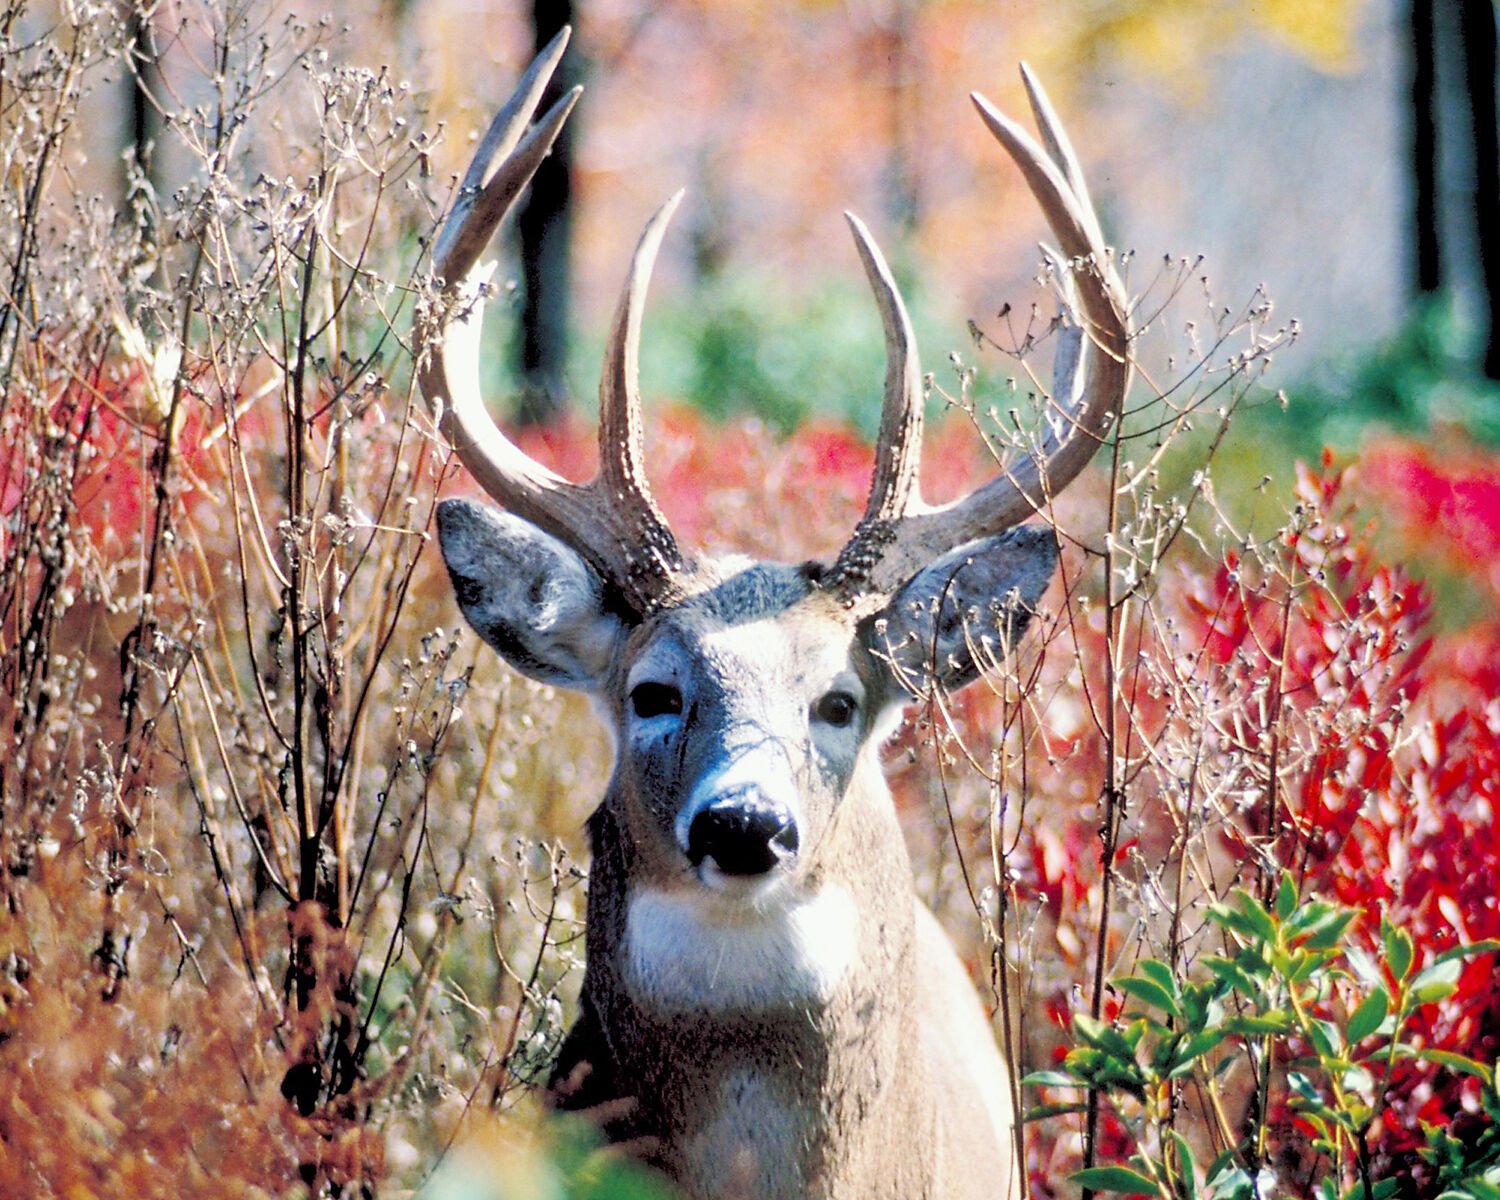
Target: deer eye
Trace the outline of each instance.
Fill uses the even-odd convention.
[[[857,701],[850,693],[842,691],[834,691],[826,694],[819,699],[814,706],[813,712],[816,719],[834,727],[846,727],[851,723],[857,711]]]
[[[635,716],[642,719],[648,719],[660,716],[680,714],[682,710],[682,694],[674,685],[652,682],[643,682],[632,690],[629,698]]]

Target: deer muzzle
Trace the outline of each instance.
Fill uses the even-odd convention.
[[[796,855],[800,840],[796,821],[790,810],[752,783],[742,785],[717,797],[696,811],[689,825],[685,851],[690,862],[701,875],[709,862],[725,875],[744,877],[764,876],[781,866],[789,866]]]

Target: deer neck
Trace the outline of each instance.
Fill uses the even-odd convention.
[[[607,798],[595,820],[590,889],[585,1007],[594,1017],[615,1096],[650,1095],[661,1127],[636,1130],[661,1140],[667,1167],[696,1194],[717,1195],[725,1163],[739,1163],[738,1195],[817,1195],[812,1180],[849,1176],[862,1144],[908,1134],[909,1115],[897,1111],[914,1093],[902,1066],[916,1037],[910,971],[915,933],[910,867],[887,786],[873,751],[865,755],[806,875],[740,914],[695,906],[693,891],[643,890],[632,885],[634,849],[616,806]]]

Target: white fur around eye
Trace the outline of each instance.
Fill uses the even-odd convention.
[[[866,696],[860,680],[851,672],[842,672],[810,697],[808,711],[808,729],[813,742],[825,762],[842,775],[851,770],[860,748],[866,738]],[[828,697],[836,693],[846,693],[855,706],[849,720],[842,724],[831,721],[821,710]]]

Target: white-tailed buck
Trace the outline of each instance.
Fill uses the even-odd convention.
[[[456,454],[506,512],[455,499],[439,507],[440,542],[463,613],[477,632],[522,673],[593,695],[614,732],[617,762],[593,819],[582,1014],[564,1044],[554,1081],[571,1080],[575,1106],[630,1098],[610,1133],[637,1139],[689,1197],[956,1198],[1020,1194],[1014,1085],[974,986],[945,934],[914,893],[910,866],[877,753],[905,704],[929,687],[961,688],[1018,636],[1054,571],[1058,547],[1048,527],[1021,525],[1083,469],[1119,412],[1129,377],[1126,303],[1069,143],[1034,80],[1025,78],[1045,148],[977,96],[978,114],[1021,169],[1059,241],[1068,301],[1046,434],[1033,454],[959,501],[928,506],[917,490],[924,389],[908,317],[882,256],[857,218],[848,218],[884,324],[888,361],[874,478],[863,518],[834,562],[793,565],[690,556],[653,502],[643,470],[636,355],[645,288],[675,197],[646,226],[615,316],[601,379],[599,476],[585,485],[562,479],[521,453],[490,420],[479,393],[478,331],[488,269],[478,264],[485,245],[569,116],[576,90],[532,125],[541,94],[564,50],[561,37],[535,61],[485,137],[432,252],[443,288],[418,323],[419,382]]]

